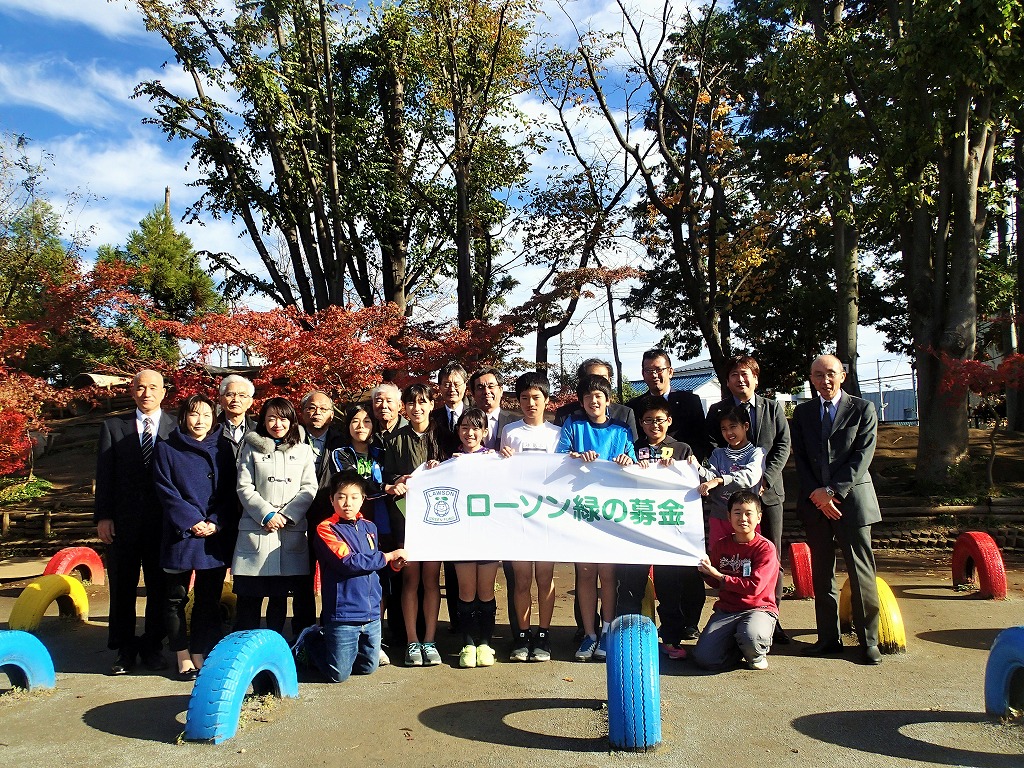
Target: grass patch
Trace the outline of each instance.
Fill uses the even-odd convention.
[[[51,482],[39,477],[24,478],[14,477],[0,478],[0,505],[13,504],[32,500],[42,497],[54,487]]]

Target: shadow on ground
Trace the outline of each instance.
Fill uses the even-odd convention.
[[[433,707],[420,713],[419,719],[422,724],[436,731],[460,738],[506,746],[559,751],[586,752],[607,752],[608,744],[606,737],[579,737],[560,735],[518,728],[508,724],[505,720],[518,714],[541,710],[575,710],[592,715],[603,708],[603,702],[594,700],[551,698],[532,698],[513,700],[479,700],[459,702]],[[544,717],[537,720],[550,722],[551,718]]]
[[[868,710],[864,711],[823,712],[794,719],[792,725],[798,732],[818,740],[854,750],[922,763],[930,762],[941,765],[970,766],[977,768],[1020,768],[1022,761],[1021,755],[976,751],[951,745],[950,741],[955,738],[961,746],[969,740],[964,737],[976,732],[980,738],[989,729],[1015,726],[1003,726],[976,712],[897,710]],[[920,739],[908,734],[919,734]]]
[[[181,722],[177,719],[179,714],[188,709],[189,695],[160,696],[114,702],[96,707],[83,713],[83,720],[89,727],[110,734],[127,738],[164,743],[174,743],[183,730]]]
[[[990,650],[997,636],[1004,629],[968,628],[925,631],[917,634],[918,638],[926,641],[954,647],[979,650]]]

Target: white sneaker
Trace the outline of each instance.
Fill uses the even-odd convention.
[[[748,661],[749,668],[753,670],[767,670],[769,665],[767,658],[762,655],[753,658]]]
[[[378,666],[381,667],[391,665],[391,661],[389,657],[382,647],[379,653],[379,661]]]

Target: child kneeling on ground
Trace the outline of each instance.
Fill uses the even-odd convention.
[[[362,517],[361,510],[367,494],[366,482],[354,471],[343,471],[331,477],[329,489],[334,514],[318,526],[313,540],[321,573],[322,612],[320,625],[303,629],[293,649],[298,658],[304,649],[308,657],[331,682],[343,682],[352,674],[371,674],[378,666],[381,643],[381,623],[380,618],[381,586],[377,571],[389,564],[397,570],[406,564],[406,551],[400,548],[386,553],[377,549],[377,526]]]
[[[713,613],[693,650],[693,657],[698,666],[711,670],[719,670],[733,665],[741,655],[750,669],[767,670],[767,660],[778,616],[778,610],[775,600],[775,582],[778,577],[778,561],[773,544],[755,530],[761,519],[761,504],[758,494],[745,490],[733,493],[728,500],[729,519],[733,533],[712,543],[710,556],[703,557],[698,566],[708,585],[719,589],[719,598],[714,605]]]

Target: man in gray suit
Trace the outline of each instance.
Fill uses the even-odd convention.
[[[798,513],[804,523],[811,552],[818,641],[805,650],[806,655],[821,656],[841,653],[843,649],[840,637],[835,547],[841,547],[849,573],[854,621],[864,663],[877,664],[882,661],[878,646],[879,602],[876,585],[875,563],[871,546],[871,525],[881,520],[877,498],[868,469],[873,457],[877,436],[877,418],[872,403],[843,392],[841,386],[847,377],[841,361],[832,355],[821,355],[811,365],[811,382],[819,396],[796,407],[793,419],[793,446],[799,479]]]
[[[780,563],[780,571],[776,586],[776,603],[781,608],[783,589],[781,562],[784,492],[782,473],[791,452],[791,437],[789,427],[782,404],[756,395],[760,371],[757,359],[747,355],[736,355],[730,362],[727,374],[727,384],[731,396],[709,407],[707,422],[708,439],[713,447],[726,447],[719,423],[721,414],[737,406],[745,407],[749,413],[751,425],[750,441],[765,452],[765,463],[761,489],[762,514],[761,533],[774,544]],[[776,626],[774,642],[784,644],[790,641],[779,621]]]
[[[132,380],[132,392],[137,408],[128,414],[108,418],[102,424],[98,448],[94,515],[98,538],[107,546],[106,558],[109,580],[108,646],[119,654],[109,674],[122,675],[132,671],[139,656],[147,668],[154,671],[167,668],[161,652],[165,632],[163,618],[165,594],[164,579],[159,560],[162,529],[162,510],[156,495],[152,463],[156,443],[169,437],[176,426],[176,419],[161,410],[165,389],[163,377],[158,371],[142,370]],[[146,586],[146,600],[144,634],[136,638],[136,593],[141,568]]]

